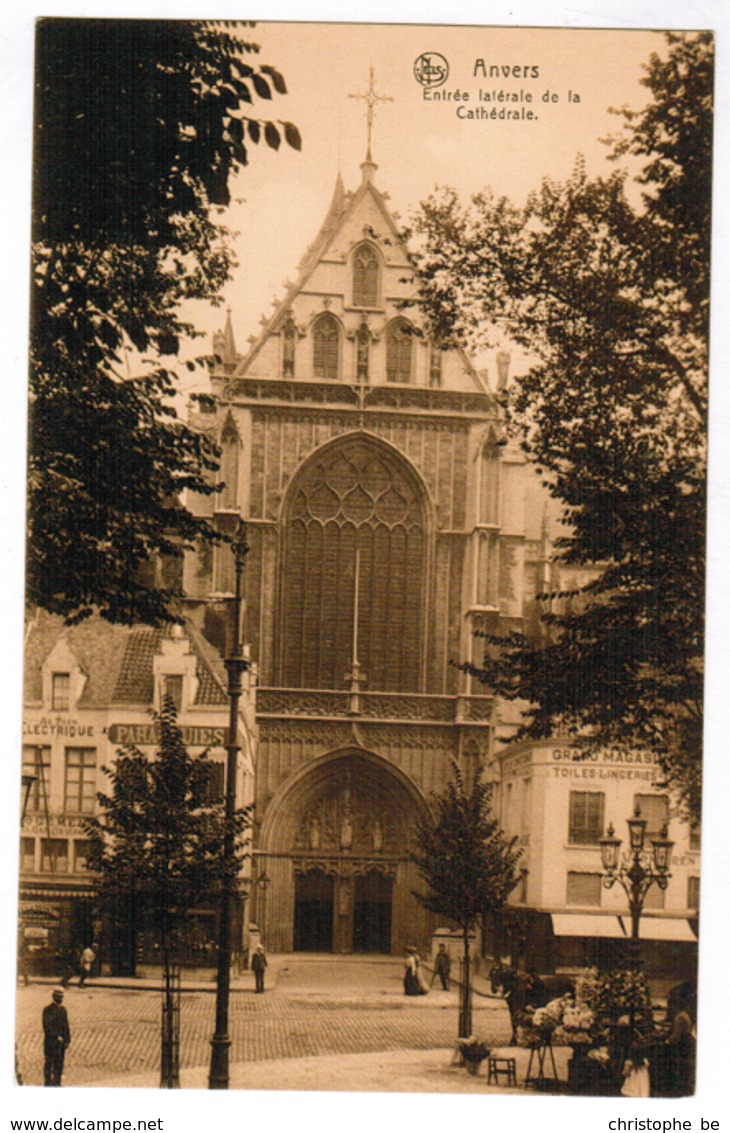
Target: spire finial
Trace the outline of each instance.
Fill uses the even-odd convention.
[[[374,165],[371,154],[372,133],[372,129],[374,118],[374,109],[377,102],[384,101],[393,101],[393,97],[381,95],[376,93],[374,85],[374,68],[372,65],[369,70],[369,89],[364,93],[352,93],[348,96],[352,98],[361,99],[366,102],[367,108],[367,149],[365,165]]]

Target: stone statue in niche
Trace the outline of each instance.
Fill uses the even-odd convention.
[[[369,360],[369,351],[370,333],[367,326],[363,323],[360,328],[357,335],[357,379],[361,382],[366,382],[368,378]]]
[[[376,818],[374,821],[372,828],[372,845],[374,852],[378,853],[382,850],[383,842],[383,833],[380,821]]]
[[[340,829],[340,846],[343,851],[351,849],[353,842],[353,828],[351,807],[349,790],[345,790],[343,797],[341,822]]]
[[[283,328],[283,373],[285,377],[294,377],[294,372],[295,354],[297,331],[293,318],[290,316],[286,321]]]
[[[433,388],[439,388],[441,385],[441,351],[438,347],[434,346],[431,351],[431,355],[429,375],[429,385]]]
[[[320,848],[321,842],[321,827],[319,819],[316,815],[311,817],[309,824],[309,848],[312,850],[316,850]]]

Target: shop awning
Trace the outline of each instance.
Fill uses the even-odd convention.
[[[585,937],[614,938],[626,939],[626,935],[619,917],[615,915],[565,914],[552,914],[553,931],[556,936]]]
[[[639,926],[639,939],[659,941],[675,941],[696,942],[697,938],[687,920],[683,918],[664,918],[642,917]],[[628,918],[624,918],[628,928]]]

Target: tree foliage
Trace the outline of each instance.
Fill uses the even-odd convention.
[[[470,935],[484,917],[501,909],[518,880],[517,865],[523,852],[505,837],[491,808],[493,785],[478,778],[469,788],[457,763],[452,760],[452,777],[441,794],[433,795],[431,814],[421,819],[415,829],[415,849],[410,856],[428,889],[413,893],[423,906],[458,925],[462,932],[464,952],[460,986],[459,1037],[468,1037],[472,1030],[470,944]]]
[[[465,667],[503,696],[527,702],[521,736],[542,737],[561,730],[586,746],[622,745],[651,750],[695,817],[698,813],[702,726],[705,503],[705,441],[707,397],[713,46],[710,34],[669,34],[666,53],[652,55],[643,80],[652,97],[642,112],[622,110],[623,131],[609,142],[614,160],[629,154],[641,159],[641,203],[633,204],[625,171],[589,180],[581,158],[565,185],[546,180],[521,209],[484,191],[464,208],[451,190],[425,201],[416,224],[425,240],[420,266],[427,309],[440,336],[484,345],[495,323],[528,352],[532,365],[510,392],[506,410],[548,492],[560,502],[566,527],[555,548],[558,563],[586,566],[586,582],[569,594],[553,590],[541,596],[542,632],[537,642],[517,633],[489,638],[484,665]]]
[[[159,749],[152,755],[132,746],[121,749],[113,766],[103,770],[110,784],[110,793],[98,793],[99,815],[85,823],[92,846],[88,868],[99,872],[98,893],[113,925],[133,915],[137,928],[152,932],[160,948],[164,966],[168,970],[179,946],[188,911],[196,905],[210,903],[226,884],[237,882],[244,854],[244,835],[250,824],[250,808],[239,808],[233,816],[237,851],[231,860],[225,860],[222,851],[225,826],[224,800],[211,796],[213,764],[206,752],[192,757],[184,743],[172,700],[168,696],[156,719],[160,732]]]
[[[139,569],[157,554],[179,560],[184,549],[218,537],[208,520],[193,516],[179,501],[185,489],[209,495],[218,463],[216,446],[178,420],[174,404],[176,374],[166,363],[196,330],[181,314],[179,305],[191,299],[216,301],[233,265],[228,233],[219,216],[230,200],[232,176],[248,162],[252,145],[302,145],[295,125],[257,118],[253,104],[287,92],[283,78],[271,65],[253,65],[259,47],[240,38],[240,27],[190,21],[45,19],[38,22],[35,85],[27,590],[28,601],[75,621],[96,610],[111,621],[161,623],[174,617],[169,605],[179,587]],[[130,354],[145,361],[131,376],[125,363]]]
[[[493,785],[479,778],[469,787],[460,768],[453,761],[451,778],[441,794],[434,795],[431,814],[417,824],[415,834],[416,849],[412,854],[412,859],[428,888],[414,894],[423,906],[455,923],[466,933],[471,932],[485,915],[501,909],[518,880],[517,866],[522,853],[504,835],[492,810]]]

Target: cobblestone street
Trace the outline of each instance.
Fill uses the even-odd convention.
[[[247,988],[232,991],[230,1017],[232,1064],[330,1054],[402,1050],[428,1050],[453,1047],[457,1026],[457,993],[434,989],[425,998],[407,999],[403,994],[401,960],[340,957],[274,958],[266,993],[260,997]],[[117,1082],[122,1086],[125,1078],[156,1071],[159,1066],[160,1026],[160,991],[90,986],[81,990],[71,985],[66,996],[72,1035],[64,1076],[64,1086]],[[51,995],[49,984],[18,989],[17,1027],[19,1064],[25,1085],[42,1085],[43,1068],[40,1014]],[[214,1026],[215,996],[209,991],[183,990],[181,1001],[181,1068],[207,1065]],[[510,1038],[507,1006],[499,1000],[475,997],[474,1032],[492,1043],[503,1044]]]

